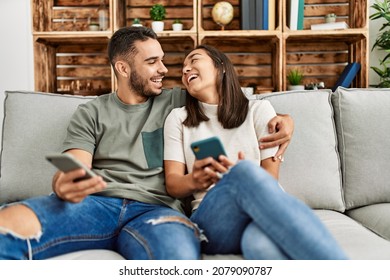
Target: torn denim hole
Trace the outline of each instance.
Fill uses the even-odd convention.
[[[0,234],[7,235],[9,235],[16,239],[19,239],[23,241],[26,241],[27,245],[28,251],[29,260],[32,260],[32,249],[30,240],[33,239],[35,239],[38,243],[39,241],[39,240],[42,235],[42,231],[39,231],[36,235],[28,236],[23,236],[7,228],[3,227],[0,226]]]
[[[185,218],[176,216],[166,216],[158,218],[154,219],[151,219],[145,222],[154,225],[162,224],[164,223],[175,222],[180,223],[190,228],[195,230],[196,237],[197,236],[200,240],[201,241],[207,241],[207,237],[203,234],[203,230],[199,229],[198,225]]]

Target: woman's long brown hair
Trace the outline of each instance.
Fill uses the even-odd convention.
[[[247,114],[249,101],[242,91],[237,74],[232,63],[226,55],[214,47],[207,45],[199,45],[193,50],[200,49],[204,49],[214,63],[214,67],[218,70],[217,77],[217,91],[219,96],[218,119],[224,128],[228,129],[238,127],[245,121]],[[188,127],[196,127],[203,121],[207,121],[209,120],[201,108],[197,99],[193,97],[187,92],[186,101],[187,118],[184,120],[183,124]]]

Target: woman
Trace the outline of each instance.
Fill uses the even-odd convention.
[[[275,148],[260,150],[256,140],[268,134],[267,123],[276,113],[268,101],[249,101],[242,92],[234,67],[227,56],[211,46],[201,45],[187,55],[184,62],[182,81],[188,92],[186,107],[173,110],[166,120],[164,131],[164,161],[167,191],[172,196],[181,198],[193,195],[195,199],[192,203],[193,209],[191,220],[203,230],[208,242],[202,242],[203,252],[209,254],[233,254],[242,253],[247,259],[346,259],[345,255],[320,221],[308,207],[282,190],[277,182],[279,170],[280,160],[274,160]],[[196,160],[190,149],[190,143],[213,136],[220,136],[228,156],[219,156],[219,162],[210,157],[202,160]]]

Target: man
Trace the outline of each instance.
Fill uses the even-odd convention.
[[[118,92],[101,96],[92,101],[80,106],[71,119],[63,146],[63,151],[71,154],[92,169],[99,176],[81,181],[75,180],[86,174],[82,169],[66,173],[58,172],[53,176],[53,195],[33,198],[5,208],[0,211],[0,259],[43,259],[82,249],[108,249],[115,250],[127,259],[200,259],[199,231],[183,213],[180,201],[169,196],[166,192],[164,184],[163,163],[163,126],[165,118],[172,109],[183,105],[185,96],[180,89],[162,90],[162,83],[164,76],[168,71],[163,63],[164,54],[155,34],[151,29],[134,27],[119,29],[111,38],[108,49],[109,58],[118,80]],[[286,148],[292,133],[292,120],[288,117],[276,119],[270,124],[271,130],[278,126],[281,131],[273,135],[277,140],[264,145],[283,145],[280,154]]]

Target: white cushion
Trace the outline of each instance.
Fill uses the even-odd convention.
[[[390,202],[390,160],[390,89],[348,89],[339,87],[332,96],[332,102],[334,106],[343,176],[343,184],[346,208],[351,209],[358,207],[377,203]]]
[[[85,103],[95,97],[86,97],[54,94],[30,92],[18,92],[5,92],[6,96],[4,106],[4,116],[2,136],[2,144],[0,170],[0,204],[19,200],[38,195],[49,194],[51,191],[51,179],[56,170],[53,166],[46,161],[44,156],[49,153],[60,152],[60,148],[64,137],[69,120],[76,108],[81,103]]]
[[[295,128],[292,140],[285,154],[285,160],[281,165],[279,180],[285,190],[303,201],[311,207],[317,209],[327,209],[343,212],[345,209],[342,196],[341,175],[339,160],[339,156],[337,150],[336,133],[332,115],[332,110],[330,102],[330,97],[331,91],[291,91],[291,92],[267,94],[258,95],[258,98],[265,98],[271,102],[277,113],[287,114],[291,115],[294,120]]]

